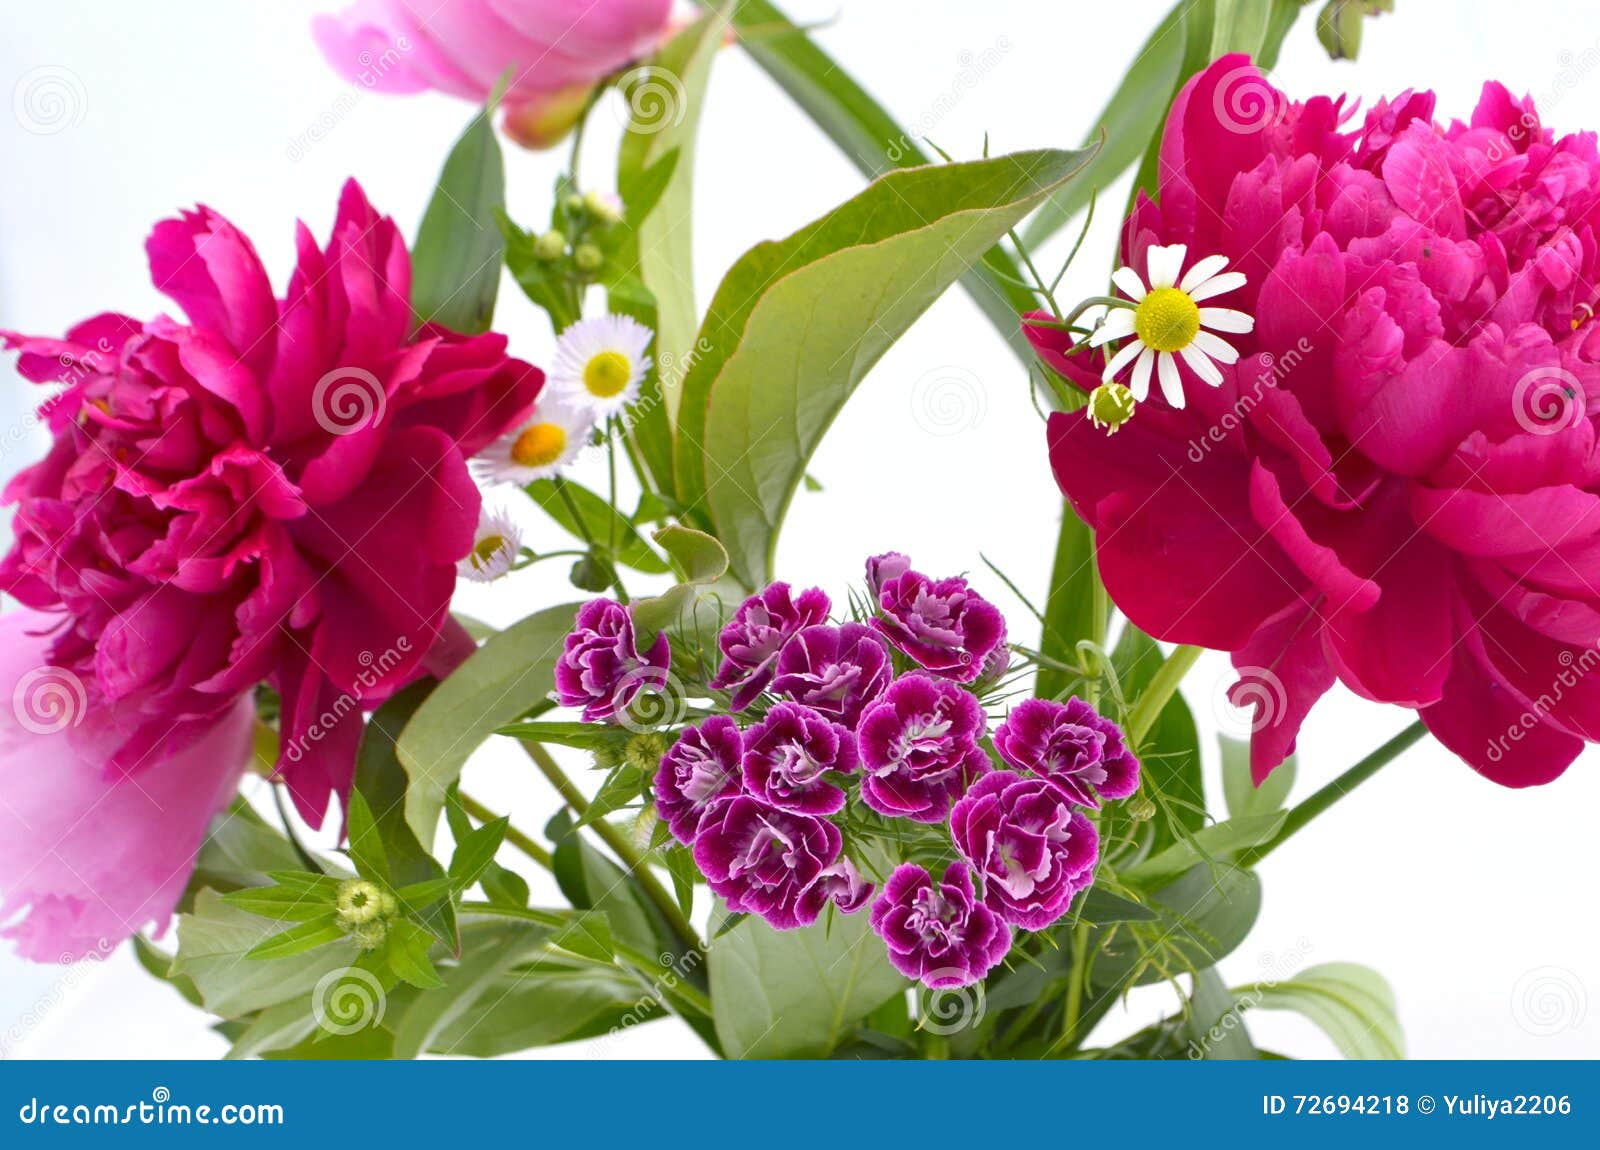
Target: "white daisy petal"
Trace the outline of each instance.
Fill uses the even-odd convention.
[[[592,411],[565,402],[558,396],[543,393],[528,418],[486,447],[470,462],[470,470],[480,483],[525,485],[539,479],[551,478],[571,465],[586,446],[595,422]]]
[[[1225,341],[1210,333],[1203,330],[1196,334],[1190,346],[1194,347],[1209,357],[1222,363],[1231,364],[1237,362],[1239,355],[1238,351]]]
[[[1179,351],[1184,360],[1203,382],[1213,387],[1220,386],[1223,381],[1223,376],[1213,361],[1192,344]]]
[[[472,551],[458,562],[458,576],[474,582],[490,582],[509,572],[520,555],[522,544],[522,531],[508,510],[494,506],[486,501],[481,508]]]
[[[1144,345],[1139,340],[1134,340],[1123,347],[1107,364],[1102,374],[1102,382],[1109,382],[1130,363],[1144,350]]]
[[[1157,357],[1159,383],[1163,396],[1171,407],[1180,410],[1185,407],[1185,400],[1180,373],[1178,369],[1176,357],[1170,353],[1160,353]]]
[[[1153,289],[1175,287],[1187,250],[1186,245],[1176,244],[1164,247],[1153,246],[1149,250],[1147,258],[1148,278],[1149,286]]]
[[[1195,263],[1183,276],[1178,286],[1186,292],[1191,292],[1227,266],[1228,258],[1222,255],[1212,255],[1203,258]]]
[[[1254,321],[1251,316],[1238,310],[1222,308],[1201,308],[1198,313],[1201,326],[1212,330],[1233,333],[1247,333],[1253,330]]]
[[[599,419],[619,413],[638,397],[639,387],[652,362],[646,352],[655,333],[629,316],[607,315],[575,321],[561,333],[549,373],[550,392],[569,405],[585,407]],[[598,377],[604,384],[597,389],[596,361],[603,370]]]
[[[1122,266],[1117,269],[1111,277],[1114,284],[1128,297],[1135,302],[1141,301],[1147,293],[1144,282],[1132,267]]]
[[[1198,302],[1229,292],[1247,283],[1247,277],[1241,272],[1223,272],[1188,290],[1191,299]]]
[[[1124,308],[1112,308],[1090,339],[1090,347],[1098,347],[1107,342],[1128,337],[1134,333],[1133,310]]]
[[[1143,402],[1148,398],[1150,381],[1156,353],[1148,347],[1142,347],[1139,356],[1134,366],[1131,383],[1131,390],[1136,401]]]

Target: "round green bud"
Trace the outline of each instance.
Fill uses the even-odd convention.
[[[552,261],[560,258],[566,253],[567,237],[559,230],[553,229],[540,235],[535,239],[533,247],[536,258],[546,261]]]
[[[367,923],[362,923],[349,932],[351,936],[363,950],[375,950],[382,946],[386,939],[388,926],[380,920]]]
[[[574,251],[573,256],[576,267],[586,273],[598,272],[604,263],[604,254],[597,246],[587,243],[579,245]]]
[[[1105,429],[1108,435],[1113,434],[1135,414],[1137,404],[1130,389],[1123,384],[1113,382],[1102,384],[1091,393],[1088,404],[1089,421],[1095,426]]]
[[[1137,821],[1147,821],[1156,815],[1156,807],[1153,801],[1145,794],[1141,792],[1132,797],[1127,803],[1126,812],[1131,818]]]
[[[337,916],[342,925],[352,928],[377,921],[382,913],[383,899],[388,896],[376,884],[360,879],[352,879],[342,883],[338,889],[335,900]]]

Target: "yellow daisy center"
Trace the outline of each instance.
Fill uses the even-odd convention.
[[[558,424],[546,422],[531,424],[518,435],[511,448],[511,457],[517,464],[527,467],[542,467],[551,465],[559,461],[567,445],[567,432]]]
[[[484,536],[478,540],[474,547],[471,559],[474,567],[481,570],[484,566],[491,562],[506,542],[504,537],[496,532]]]
[[[1200,328],[1199,308],[1187,293],[1177,288],[1169,287],[1151,290],[1137,306],[1134,317],[1134,326],[1139,339],[1148,347],[1159,352],[1176,352],[1188,346],[1194,339]]]
[[[599,398],[610,398],[619,394],[628,386],[632,373],[632,366],[627,356],[615,351],[604,351],[592,357],[585,366],[583,377],[584,386],[589,393]]]

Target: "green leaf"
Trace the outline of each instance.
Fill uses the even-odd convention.
[[[171,975],[187,977],[196,988],[207,1010],[222,1016],[236,1018],[275,1004],[308,995],[326,973],[351,965],[361,953],[354,941],[346,940],[277,961],[244,961],[245,957],[276,930],[272,922],[225,905],[217,892],[202,889],[196,896],[193,911],[178,918],[179,949],[171,967]]]
[[[884,945],[870,929],[865,912],[849,916],[833,915],[831,923],[823,921],[795,930],[778,932],[756,917],[710,943],[709,966],[717,1035],[728,1058],[827,1058],[858,1022],[906,987],[908,982],[889,965]]]
[[[1394,994],[1385,979],[1372,969],[1354,963],[1327,963],[1308,968],[1284,982],[1256,984],[1233,991],[1239,1009],[1287,1010],[1301,1014],[1323,1029],[1346,1058],[1396,1060],[1406,1057],[1404,1035],[1398,1019]]]
[[[1116,991],[1129,981],[1139,986],[1161,981],[1186,970],[1201,970],[1214,965],[1244,942],[1259,913],[1261,897],[1259,880],[1253,871],[1231,868],[1218,871],[1200,864],[1153,894],[1149,904],[1161,916],[1156,923],[1119,927],[1112,943],[1095,947],[1091,968],[1091,983],[1097,988]],[[1159,951],[1152,957],[1150,944],[1159,943]]]
[[[740,0],[733,18],[742,49],[768,74],[835,144],[843,156],[870,180],[895,169],[919,167],[932,161],[909,130],[895,121],[844,69],[774,5],[763,0]],[[996,245],[962,279],[964,288],[1024,363],[1033,355],[1021,333],[1018,316],[1038,305],[1032,293],[1017,282],[1024,275],[1016,260]]]
[[[320,918],[306,922],[279,933],[257,944],[246,953],[245,958],[253,960],[267,960],[289,958],[329,944],[343,941],[347,937],[330,910]]]
[[[527,908],[531,893],[527,882],[518,874],[491,859],[477,879],[486,898],[495,905],[517,908]],[[473,832],[473,823],[459,800],[459,788],[453,786],[447,793],[446,814],[452,835],[458,842]]]
[[[1054,188],[1081,169],[1084,153],[1038,151],[977,161],[889,173],[851,200],[783,241],[761,244],[737,261],[714,297],[701,331],[701,354],[685,381],[678,440],[679,497],[689,505],[704,503],[736,577],[752,588],[769,581],[776,534],[819,440],[868,369],[931,303]]]
[[[1256,1057],[1255,1050],[1234,998],[1213,967],[1195,972],[1193,986],[1183,1022],[1184,1032],[1191,1058],[1197,1053],[1206,1060],[1252,1060]]]
[[[625,728],[593,723],[532,720],[518,720],[502,726],[494,732],[526,741],[598,752],[620,750],[634,734]]]
[[[1134,867],[1122,872],[1119,876],[1126,883],[1148,889],[1162,885],[1198,865],[1214,861],[1225,864],[1237,853],[1272,839],[1281,828],[1287,816],[1282,810],[1263,814],[1229,819],[1204,828]]]
[[[1182,694],[1174,692],[1139,746],[1143,792],[1151,796],[1156,805],[1150,849],[1157,852],[1204,827],[1206,807],[1196,725]],[[1165,660],[1156,641],[1130,623],[1126,625],[1110,658],[1124,700],[1131,703],[1143,693]],[[1125,819],[1126,807],[1116,807],[1107,818]]]
[[[223,895],[223,900],[228,906],[277,921],[308,922],[324,917],[333,911],[333,893],[311,892],[302,886],[279,886],[241,889]]]
[[[376,823],[369,806],[358,790],[352,790],[348,804],[348,853],[359,874],[370,881],[388,884],[390,875],[388,860]]]
[[[728,572],[729,558],[726,549],[715,537],[700,531],[673,523],[654,532],[653,539],[667,554],[675,572],[682,582],[694,584],[710,584],[722,578]]]
[[[1099,590],[1092,532],[1064,500],[1062,516],[1044,614],[1040,651],[1051,660],[1071,666],[1079,665],[1078,644],[1083,641],[1103,644],[1106,614],[1097,607],[1097,598],[1103,601],[1103,591]],[[1069,673],[1043,664],[1038,671],[1035,693],[1040,698],[1063,699],[1069,691]]]
[[[449,885],[459,892],[472,887],[493,860],[505,838],[509,823],[509,817],[501,817],[485,824],[458,838],[455,851],[451,859],[449,870]]]
[[[724,14],[711,11],[664,44],[633,87],[622,92],[632,114],[619,150],[617,182],[636,241],[637,274],[655,299],[656,323],[655,364],[668,427],[676,419],[685,365],[692,355],[699,317],[694,293],[692,204],[695,143],[709,75],[727,23]],[[660,178],[656,169],[671,158],[670,175],[651,204],[646,201],[651,177]]]
[[[578,822],[577,826],[587,826],[629,805],[639,802],[651,776],[642,767],[625,761],[610,771],[593,798],[589,809]]]
[[[243,798],[238,798],[227,809],[212,820],[197,857],[196,868],[188,886],[191,892],[207,887],[219,891],[266,885],[272,871],[302,872],[304,865],[294,846],[281,831],[267,824]],[[187,909],[188,898],[180,909]]]
[[[455,1053],[454,1047],[440,1039],[469,1012],[478,1001],[495,991],[498,981],[517,964],[533,956],[545,946],[551,933],[548,927],[527,921],[499,919],[489,923],[474,922],[464,927],[462,957],[439,973],[444,985],[414,998],[393,1022],[395,1058],[410,1059],[432,1049],[442,1053]]]
[[[1153,921],[1158,917],[1157,913],[1145,905],[1109,892],[1097,885],[1091,886],[1081,901],[1074,909],[1075,918],[1098,926],[1106,926],[1116,923]]]
[[[567,278],[566,264],[541,258],[536,252],[537,234],[522,229],[502,211],[495,214],[504,247],[504,261],[512,276],[527,298],[549,315],[553,332],[557,335],[580,317]]]
[[[1103,137],[1104,143],[1079,177],[1057,191],[1044,203],[1022,232],[1025,244],[1031,249],[1041,245],[1087,207],[1092,193],[1105,190],[1142,156],[1151,140],[1159,133],[1172,100],[1185,78],[1183,68],[1185,53],[1184,11],[1193,1],[1184,0],[1165,16],[1142,46],[1085,141],[1086,146]]]
[[[577,613],[575,604],[547,608],[490,638],[427,697],[403,729],[394,750],[409,779],[405,800],[405,819],[424,848],[432,843],[447,788],[457,780],[468,758],[488,736],[520,715],[552,691],[554,667]]]
[[[306,1001],[298,999],[277,1004],[261,1011],[250,1020],[233,1040],[233,1044],[224,1057],[228,1060],[241,1060],[293,1046],[310,1036],[318,1030],[318,1021]]]
[[[1272,23],[1274,0],[1215,0],[1215,18],[1210,54],[1213,60],[1237,51],[1255,58],[1261,50]]]
[[[1272,813],[1284,809],[1296,775],[1296,758],[1292,754],[1257,787],[1251,777],[1249,743],[1220,734],[1224,797],[1230,815],[1234,819]]]
[[[594,911],[584,911],[573,916],[571,923],[556,932],[551,945],[581,957],[604,963],[614,962],[616,955],[616,947],[605,913]]]
[[[582,528],[561,496],[554,480],[544,479],[528,484],[525,490],[548,515],[577,539],[582,540],[585,532],[603,548],[611,538],[617,540],[617,548],[614,558],[618,563],[646,574],[666,574],[669,570],[667,563],[652,550],[630,520],[600,496],[569,480],[562,480],[567,492],[572,498],[582,519]]]
[[[444,985],[428,956],[434,938],[428,931],[411,922],[400,921],[391,924],[385,939],[380,961],[399,979],[421,990],[436,989]]]
[[[431,1048],[435,1053],[486,1058],[618,1032],[663,1015],[634,980],[621,971],[613,972],[587,965],[575,966],[544,962],[534,968],[499,974],[467,1008],[455,1012],[451,1020],[432,1039]]]
[[[657,907],[639,893],[637,886],[623,869],[579,835],[569,813],[564,810],[551,819],[545,832],[554,845],[552,870],[562,893],[576,910],[597,910],[604,915],[612,935],[637,951],[658,955],[680,953],[683,948]]]
[[[503,158],[491,123],[492,105],[477,113],[447,158],[412,248],[412,307],[419,323],[432,323],[463,333],[487,332],[492,320],[500,276],[503,241],[496,215],[504,206]]]

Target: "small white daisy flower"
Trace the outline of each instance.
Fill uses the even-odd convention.
[[[575,322],[561,332],[549,376],[552,392],[568,404],[589,409],[598,420],[619,413],[638,396],[640,385],[652,362],[646,352],[655,333],[629,316],[608,315]]]
[[[1198,260],[1179,280],[1187,250],[1183,244],[1148,249],[1147,284],[1132,267],[1120,266],[1111,279],[1137,306],[1133,308],[1113,308],[1090,339],[1091,348],[1133,336],[1107,363],[1102,377],[1107,383],[1132,363],[1131,390],[1135,401],[1143,402],[1148,396],[1152,371],[1157,374],[1164,399],[1176,410],[1186,406],[1177,360],[1179,356],[1203,382],[1219,387],[1223,377],[1213,361],[1230,364],[1238,360],[1238,350],[1212,332],[1247,333],[1253,329],[1253,317],[1233,309],[1198,306],[1203,301],[1234,290],[1247,283],[1244,273],[1223,271],[1228,258],[1217,254]]]
[[[540,479],[552,478],[571,464],[586,446],[594,424],[592,411],[547,394],[540,398],[526,421],[493,442],[472,460],[471,469],[476,478],[483,484],[506,483],[522,486]]]
[[[458,563],[458,576],[476,582],[490,582],[501,577],[511,570],[520,555],[522,547],[521,529],[508,511],[485,502],[481,508],[472,551]]]

